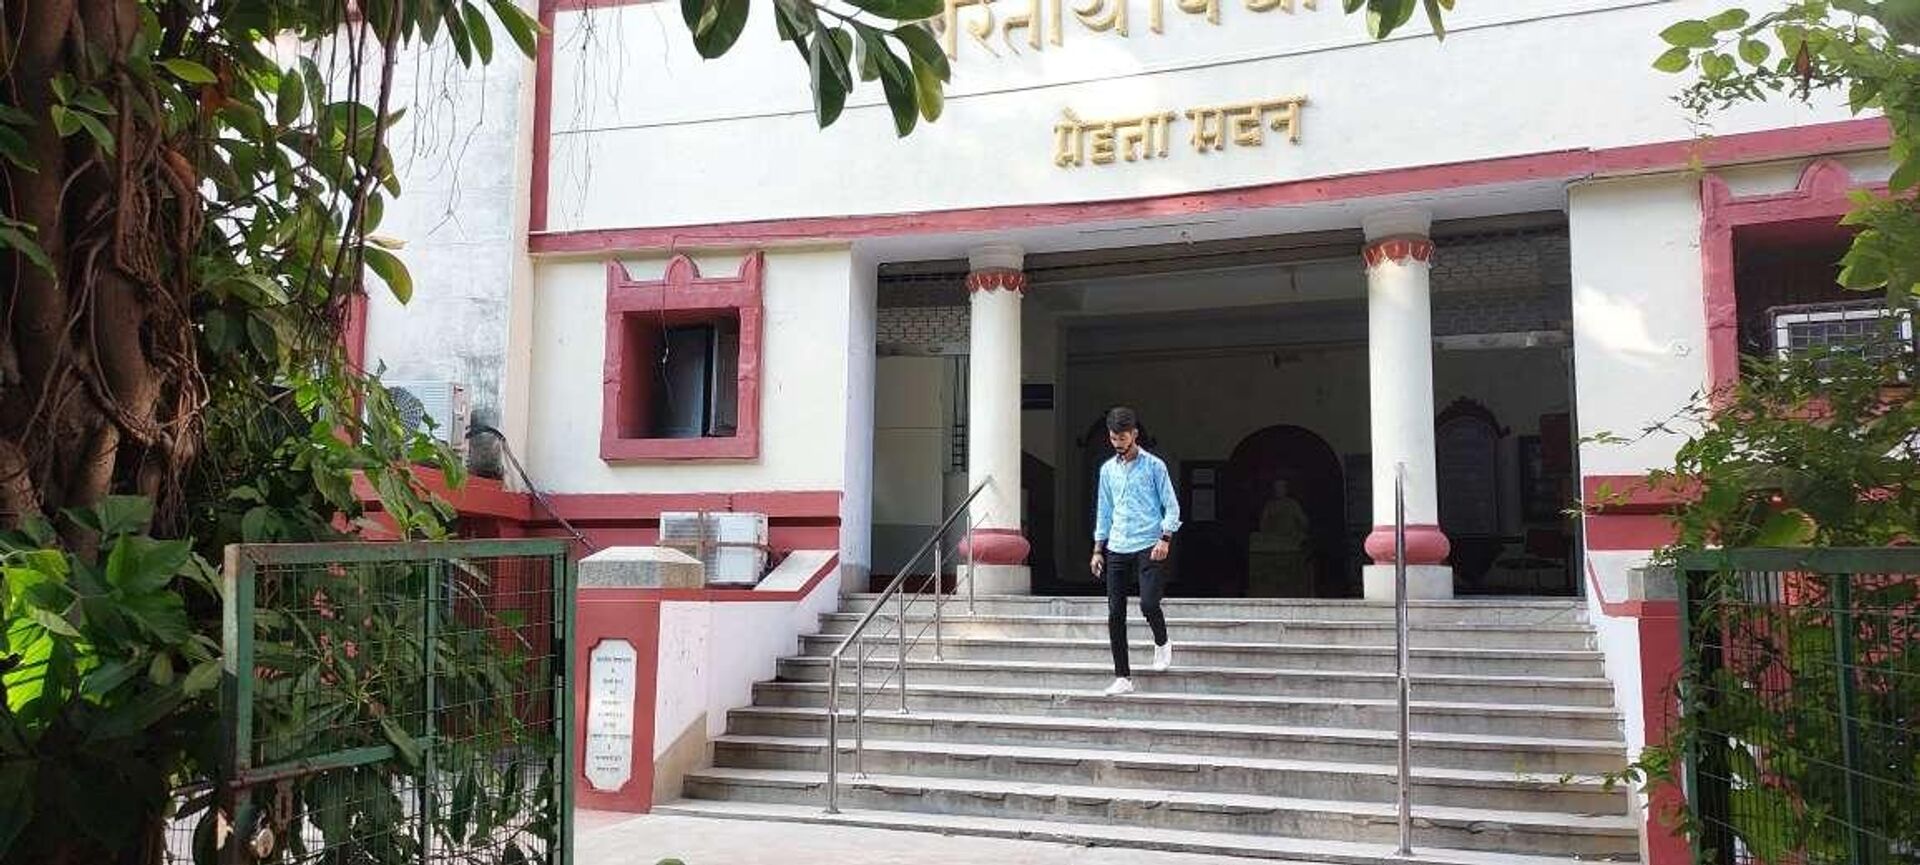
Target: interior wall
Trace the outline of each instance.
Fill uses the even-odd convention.
[[[1196,350],[1068,360],[1061,424],[1077,437],[1111,404],[1133,405],[1178,481],[1183,460],[1226,460],[1245,437],[1268,426],[1296,425],[1320,435],[1342,458],[1370,453],[1367,353],[1363,342],[1325,347],[1256,351]],[[1435,352],[1434,385],[1436,415],[1459,398],[1473,399],[1491,411],[1509,434],[1501,440],[1502,526],[1516,533],[1520,527],[1518,438],[1539,433],[1539,415],[1570,411],[1571,392],[1561,348]],[[1079,513],[1097,467],[1077,446],[1061,454],[1062,545],[1060,567],[1071,566],[1091,532],[1091,514]]]

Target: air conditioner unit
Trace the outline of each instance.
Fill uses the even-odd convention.
[[[455,452],[464,455],[467,447],[467,433],[470,422],[470,410],[465,386],[449,381],[382,381],[389,397],[402,419],[410,428],[422,432],[428,431],[430,418],[433,436],[451,447]]]
[[[1815,304],[1772,307],[1768,311],[1774,334],[1774,348],[1778,357],[1784,360],[1797,353],[1823,349],[1833,351],[1845,350],[1856,351],[1870,357],[1884,357],[1913,351],[1915,347],[1911,308],[1891,309],[1880,300]],[[1894,318],[1893,332],[1888,334],[1888,318]]]
[[[750,587],[757,584],[766,573],[768,562],[768,520],[765,514],[728,512],[665,512],[660,517],[660,545],[684,550],[702,560],[706,570],[707,584]]]

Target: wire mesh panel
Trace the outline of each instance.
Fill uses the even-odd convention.
[[[224,862],[510,865],[567,865],[569,848],[565,678],[572,575],[563,544],[554,540],[500,542],[244,546],[229,550],[227,627],[229,795],[237,841],[221,850]]]
[[[1776,551],[1734,551],[1697,556],[1684,564],[1683,619],[1687,643],[1683,723],[1688,731],[1687,782],[1698,859],[1716,863],[1839,863],[1885,865],[1920,862],[1920,654],[1920,549]]]

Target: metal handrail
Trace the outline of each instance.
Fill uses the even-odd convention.
[[[1406,557],[1405,463],[1398,463],[1395,470],[1395,514],[1394,537],[1395,571],[1396,669],[1398,700],[1397,778],[1397,812],[1399,841],[1398,856],[1412,857],[1411,835],[1410,692],[1408,581]]]
[[[948,532],[992,481],[991,476],[973,488],[963,501],[955,506],[921,546],[895,573],[894,577],[829,656],[827,713],[828,727],[826,809],[829,814],[837,813],[839,756],[840,672],[844,656],[850,647],[861,646],[855,654],[856,691],[854,710],[856,762],[863,763],[864,719],[866,707],[864,675],[866,630],[891,600],[896,599],[897,667],[878,687],[884,689],[896,673],[900,677],[901,713],[907,713],[907,654],[927,632],[926,626],[909,641],[906,633],[909,599],[903,588],[915,568],[932,552],[934,568],[926,586],[912,593],[914,603],[930,591],[934,596],[932,626],[935,636],[935,661],[943,660],[942,618],[944,565],[942,543]],[[969,542],[967,575],[968,613],[973,614],[974,600],[972,546]],[[980,521],[976,520],[968,522],[969,541]]]

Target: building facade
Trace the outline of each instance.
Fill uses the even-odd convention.
[[[898,139],[876,83],[862,86],[835,127],[816,129],[804,70],[759,7],[736,49],[717,62],[697,58],[672,3],[560,0],[540,10],[549,30],[536,60],[437,81],[457,105],[463,156],[416,159],[393,232],[407,237],[419,288],[411,306],[370,299],[362,352],[396,379],[457,381],[551,503],[532,502],[518,477],[463,496],[474,532],[556,535],[562,518],[600,544],[651,542],[663,511],[731,508],[768,514],[775,550],[836,550],[844,592],[886,577],[968,491],[982,592],[1086,595],[1092,475],[1107,451],[1098,418],[1116,403],[1139,408],[1151,447],[1173,467],[1188,522],[1177,546],[1175,594],[1389,599],[1395,487],[1404,483],[1412,593],[1422,598],[1582,597],[1634,751],[1661,732],[1678,640],[1671,606],[1635,578],[1649,551],[1670,540],[1662,498],[1635,487],[1647,471],[1670,464],[1678,437],[1646,430],[1736,375],[1741,355],[1775,351],[1782,323],[1853,315],[1831,280],[1848,190],[1885,184],[1885,122],[1849,115],[1843,101],[1742,106],[1700,128],[1672,98],[1685,81],[1650,69],[1663,27],[1721,9],[1695,0],[1492,0],[1460,5],[1444,42],[1419,29],[1376,42],[1332,0],[952,3],[939,28],[955,69],[941,120]]]

